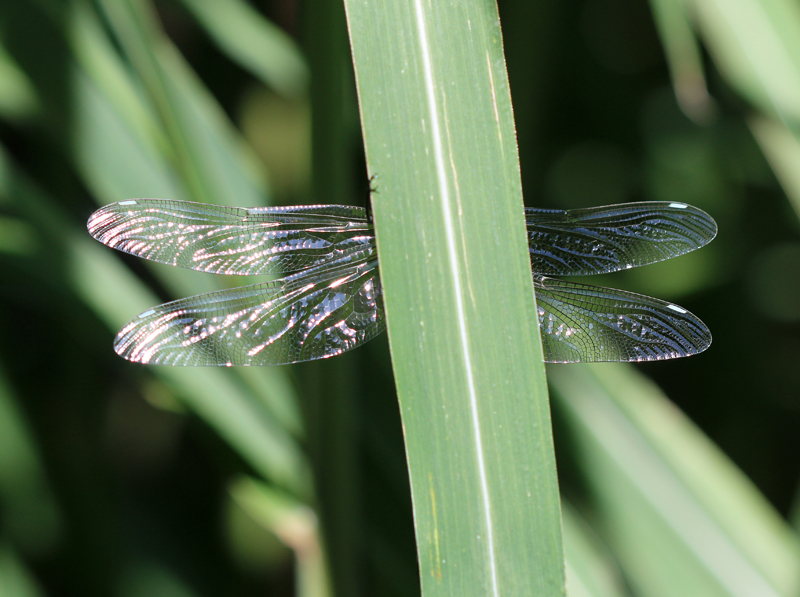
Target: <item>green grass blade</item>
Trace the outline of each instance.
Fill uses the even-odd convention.
[[[366,484],[361,476],[359,428],[362,424],[358,401],[359,388],[364,383],[364,372],[358,369],[358,359],[365,355],[352,353],[336,359],[300,365],[297,370],[303,380],[309,456],[314,468],[319,515],[324,525],[324,537],[334,593],[338,595],[357,595],[364,592],[363,561],[366,518],[360,495]],[[352,74],[352,65],[343,4],[338,0],[323,0],[306,7],[304,23],[304,47],[311,73],[310,87],[312,158],[311,204],[364,204],[366,181],[354,178],[353,154],[362,151],[358,142],[358,120]]]
[[[761,115],[754,115],[748,121],[749,127],[791,203],[796,213],[800,216],[800,134],[776,119]]]
[[[43,597],[45,593],[36,581],[34,575],[27,567],[24,561],[9,544],[4,541],[0,544],[0,594],[18,597]]]
[[[547,398],[524,227],[517,150],[497,12],[493,3],[465,2],[454,4],[413,2],[376,5],[355,0],[346,2],[369,168],[380,177],[373,201],[393,363],[402,413],[411,481],[423,595],[557,595],[565,593],[558,495]]]
[[[158,367],[151,372],[165,381],[185,403],[212,427],[264,477],[296,495],[308,497],[310,493],[309,473],[305,459],[295,438],[282,426],[279,418],[253,389],[252,379],[243,384],[235,376],[218,369],[205,369]],[[1,152],[0,160],[0,194],[52,242],[58,243],[59,251],[72,265],[68,273],[73,291],[116,331],[137,313],[159,302],[113,253],[89,237],[84,227],[67,227],[62,223],[70,221],[49,198],[31,184]],[[281,375],[274,371],[259,383],[265,384],[270,375]]]
[[[142,82],[168,137],[175,166],[194,200],[229,205],[253,205],[264,204],[263,191],[258,184],[254,158],[225,117],[223,112],[158,28],[150,3],[141,1],[117,0],[102,0],[102,4],[119,40]]]
[[[170,150],[154,116],[97,22],[96,16],[84,6],[73,14],[70,40],[80,67],[74,69],[75,108],[74,152],[71,156],[86,184],[102,202],[129,197],[154,196],[186,199],[185,185],[169,165]],[[265,411],[254,417],[252,412],[243,416],[244,428],[266,416],[285,428],[275,433],[302,435],[295,393],[287,382],[287,372],[279,369],[236,371],[220,377],[236,377],[238,386],[235,390],[205,377],[219,378],[219,372],[178,373],[161,370],[157,371],[184,395],[197,388],[198,407],[211,424],[229,429],[225,434],[246,451],[247,457],[259,461],[258,468],[265,471],[280,463],[284,447],[273,450],[254,437],[261,433],[255,428],[238,437],[233,429],[238,415],[253,407]],[[263,197],[253,195],[254,188],[240,166],[225,168],[239,159],[236,140],[224,141],[231,124],[218,121],[220,109],[209,105],[204,91],[192,98],[193,86],[180,87],[185,103],[199,107],[192,120],[193,134],[206,139],[213,148],[202,160],[215,162],[225,170],[226,203],[263,204]],[[151,306],[158,301],[120,270],[102,272],[88,266],[85,271],[93,273],[82,278],[88,297],[103,299],[102,288],[119,288],[103,279],[103,275],[122,276],[124,280],[119,287],[127,289],[121,295],[108,297],[96,305],[113,328],[117,328],[138,312]],[[220,278],[213,276],[199,276],[173,268],[155,268],[156,275],[179,297],[219,288]],[[228,412],[219,396],[253,402],[242,410],[234,404]],[[306,491],[304,472],[299,472],[303,481],[291,480],[287,482],[302,493]],[[287,459],[304,468],[296,454]],[[175,81],[192,79],[190,75],[176,76]],[[236,188],[245,189],[242,197],[236,193]],[[293,475],[284,469],[281,476]],[[181,71],[186,65],[179,65],[174,68]]]
[[[795,3],[788,0],[689,0],[680,4],[673,0],[652,0],[673,73],[677,73],[683,66],[688,75],[696,68],[697,62],[676,7],[681,5],[694,22],[717,66],[730,85],[757,108],[762,113],[749,121],[752,131],[799,214],[800,190],[795,172],[800,168],[797,149],[800,144],[800,11]]]
[[[25,73],[8,53],[5,47],[0,42],[0,117],[10,120],[16,120],[31,117],[39,107],[38,99],[35,91]]]
[[[788,0],[693,0],[690,5],[698,26],[719,69],[730,83],[742,94],[762,109],[790,122],[800,122],[800,11],[795,3]]]
[[[674,595],[681,594],[749,596],[794,596],[800,586],[800,544],[792,531],[746,479],[701,433],[670,404],[654,385],[627,367],[603,365],[577,368],[552,367],[549,376],[574,437],[584,474],[594,494],[600,529],[628,579],[642,595]]]
[[[296,579],[297,585],[294,594],[298,597],[329,597],[332,593],[323,555],[319,534],[318,517],[309,506],[257,480],[247,477],[240,477],[229,484],[229,492],[234,502],[255,522],[282,539],[283,543],[294,550],[296,561]]]
[[[621,597],[627,595],[618,568],[610,556],[609,552],[600,545],[596,535],[570,504],[567,500],[562,500],[564,542],[568,596],[573,597]]]
[[[147,146],[154,154],[169,158],[171,154],[170,144],[159,123],[153,106],[146,100],[144,91],[133,75],[114,45],[95,10],[88,3],[77,3],[71,15],[67,36],[76,61],[98,89],[100,95],[113,107],[112,111],[119,115],[119,120],[127,124],[128,128],[140,142]],[[117,177],[123,175],[123,172],[114,171],[111,176]]]
[[[298,48],[289,35],[266,19],[247,3],[239,0],[227,0],[223,3],[212,0],[183,0],[183,4],[190,10],[207,32],[230,57],[276,91],[287,96],[297,96],[305,93],[308,85],[308,69]]]
[[[663,44],[675,93],[682,110],[690,117],[699,122],[707,122],[712,115],[715,107],[707,89],[701,51],[698,41],[691,28],[691,24],[680,0],[650,0],[654,18]]]

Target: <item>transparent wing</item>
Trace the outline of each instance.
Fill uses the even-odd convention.
[[[617,362],[662,360],[692,355],[704,351],[711,343],[711,332],[697,317],[679,306],[649,297],[628,292],[567,282],[535,275],[534,282],[545,361],[557,363],[607,361]]]
[[[162,263],[220,274],[253,274],[301,272],[272,282],[182,299],[145,312],[122,329],[115,343],[116,352],[129,360],[146,363],[181,365],[266,365],[291,363],[333,356],[369,340],[384,329],[383,301],[372,232],[362,208],[332,205],[255,208],[233,208],[169,200],[141,199],[112,204],[94,212],[87,225],[92,236],[110,247]],[[547,362],[656,360],[691,355],[706,349],[712,340],[704,323],[678,306],[637,294],[564,282],[534,275],[545,354]],[[716,236],[716,223],[702,211],[682,203],[652,202],[565,211],[526,209],[533,272],[556,275],[605,273],[667,259],[703,246]]]
[[[526,217],[533,272],[545,275],[588,275],[606,273],[665,260],[702,247],[715,237],[717,230],[715,221],[703,211],[683,203],[667,202],[642,202],[592,208],[568,210],[550,210],[526,208]]]
[[[94,213],[88,221],[88,232],[96,239],[110,247],[150,260],[210,273],[252,275],[298,271],[333,259],[354,247],[372,246],[374,239],[362,208],[336,205],[300,206],[252,208],[235,208],[180,201],[149,199],[137,199],[107,205]]]
[[[375,249],[350,251],[333,262],[271,282],[200,295],[164,304],[141,314],[122,329],[115,340],[115,352],[129,360],[142,363],[185,366],[240,365],[279,365],[324,358],[340,354],[368,341],[385,329],[382,293]]]
[[[151,260],[211,273],[246,274],[288,273],[321,264],[354,247],[374,244],[372,233],[362,208],[334,205],[251,208],[233,208],[188,202],[152,199],[140,199],[111,204],[94,213],[88,223],[89,232],[96,239],[113,248]],[[682,203],[645,202],[567,211],[559,210],[525,209],[533,271],[546,275],[598,274],[656,262],[689,252],[709,242],[716,235],[716,223],[705,212]]]

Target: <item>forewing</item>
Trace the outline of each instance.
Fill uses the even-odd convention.
[[[363,208],[335,205],[246,208],[236,208],[181,201],[150,199],[137,199],[110,204],[95,212],[88,221],[88,230],[93,237],[110,247],[150,260],[210,273],[248,275],[294,272],[332,260],[355,247],[372,245],[374,240]]]
[[[558,363],[608,361],[614,362],[662,360],[692,355],[704,351],[711,343],[711,334],[706,325],[691,313],[680,307],[654,298],[623,291],[578,284],[540,276],[534,276],[539,325],[543,344],[545,362]]]
[[[568,210],[550,210],[526,208],[526,217],[533,272],[545,275],[589,275],[611,272],[661,261],[692,251],[705,245],[715,237],[717,230],[715,221],[703,211],[687,204],[672,202],[642,202],[592,208]]]
[[[364,343],[385,329],[383,301],[375,250],[353,251],[334,262],[271,282],[200,295],[161,305],[140,315],[121,330],[115,342],[115,352],[129,360],[142,363],[185,366],[242,365],[279,365],[335,356]]]

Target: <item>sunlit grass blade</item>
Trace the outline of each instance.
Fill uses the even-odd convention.
[[[700,123],[707,122],[713,114],[715,106],[708,93],[700,46],[692,30],[690,21],[684,10],[682,0],[650,0],[655,22],[659,30],[677,99],[682,109],[687,116]]]
[[[612,550],[624,573],[636,591],[649,595],[691,594],[793,596],[800,587],[800,545],[795,535],[741,473],[686,419],[674,408],[652,384],[629,369],[617,365],[551,369],[549,375],[556,393],[558,407],[565,415],[582,467],[582,473],[592,491],[593,518],[599,521],[598,530]]]
[[[146,90],[169,140],[176,169],[195,200],[226,205],[257,205],[263,203],[263,190],[257,182],[256,160],[228,121],[221,109],[185,63],[180,55],[160,30],[155,19],[153,7],[147,2],[129,2],[125,0],[103,0],[102,4],[124,50],[134,66]]]
[[[306,92],[308,83],[308,69],[298,48],[289,35],[266,19],[249,4],[240,0],[227,0],[223,3],[212,0],[182,0],[183,4],[190,10],[223,51],[244,68],[249,70],[274,90],[287,96],[296,96]]]
[[[621,575],[607,548],[599,544],[597,535],[568,502],[562,499],[562,506],[567,588],[569,597],[620,597],[627,596]]]
[[[185,370],[177,368],[154,368],[153,373],[161,378],[201,417],[212,427],[257,470],[266,478],[300,496],[308,496],[310,492],[309,473],[305,459],[296,440],[281,424],[281,415],[287,414],[286,406],[275,415],[252,387],[252,380],[246,385],[241,384],[233,377],[216,370]],[[60,252],[73,265],[68,272],[72,290],[115,331],[133,314],[156,304],[158,300],[136,279],[108,249],[91,239],[82,227],[66,227],[63,223],[69,221],[51,200],[32,186],[1,153],[0,171],[7,172],[0,180],[4,186],[0,190],[19,213],[35,224],[37,229],[46,231],[51,241],[59,244]],[[266,370],[260,384],[267,384],[271,370]],[[283,394],[284,401],[294,398]]]
[[[753,132],[794,205],[800,204],[800,192],[793,172],[800,168],[796,147],[800,145],[800,48],[800,12],[794,3],[784,0],[738,0],[727,2],[715,0],[693,0],[679,4],[673,0],[652,0],[674,73],[679,67],[678,46],[684,47],[685,65],[696,63],[676,8],[680,5],[694,23],[721,73],[730,85],[763,113],[749,120]]]
[[[496,7],[490,3],[429,4],[416,2],[373,5],[353,0],[346,2],[369,170],[378,175],[379,191],[373,200],[393,364],[403,420],[412,489],[423,595],[558,595],[564,592],[560,515],[549,414],[524,224],[516,141]]]
[[[287,495],[276,491],[271,487],[252,478],[242,477],[230,483],[229,491],[232,498],[255,522],[272,532],[294,551],[296,562],[296,572],[297,586],[295,590],[296,597],[327,597],[332,594],[320,541],[318,518],[314,511],[305,504]]]
[[[3,541],[0,545],[0,594],[18,597],[44,597],[45,593],[38,584],[32,571],[28,569],[22,557],[8,544]]]
[[[718,68],[732,85],[749,100],[763,110],[789,122],[800,123],[800,25],[800,13],[794,3],[784,0],[692,0],[686,4]]]
[[[13,121],[32,116],[39,107],[38,98],[26,74],[9,54],[4,46],[0,42],[0,116]]]
[[[169,141],[160,125],[153,105],[147,101],[145,91],[132,74],[107,31],[93,6],[87,3],[76,3],[73,8],[68,25],[67,37],[76,62],[85,73],[85,77],[101,99],[97,100],[105,111],[113,113],[115,118],[126,125],[125,133],[146,147],[150,153],[164,157],[161,167],[166,169],[172,157]],[[124,172],[122,163],[113,169],[109,176],[120,177]],[[102,164],[106,168],[114,164],[114,155],[108,159],[109,164]],[[83,106],[79,103],[77,107],[92,110],[94,106]],[[139,184],[149,184],[147,179]],[[186,192],[181,189],[181,197]],[[87,160],[90,164],[96,160]],[[78,99],[83,94],[77,93]],[[128,145],[122,141],[121,146]],[[101,156],[91,156],[96,159]]]
[[[143,100],[91,11],[85,8],[74,13],[70,40],[78,61],[74,71],[76,116],[74,126],[75,151],[70,155],[87,186],[98,197],[107,202],[140,196],[186,198],[185,185],[169,165],[172,155],[147,102]],[[287,448],[274,446],[260,437],[259,425],[273,425],[272,416],[286,429],[275,427],[278,436],[289,432],[301,434],[296,398],[286,379],[286,372],[274,369],[239,371],[225,378],[214,372],[178,373],[160,368],[153,373],[165,378],[180,394],[194,401],[199,413],[229,439],[269,478],[275,473],[302,494],[307,490],[303,459],[297,454],[289,455],[295,446]],[[135,314],[160,302],[127,272],[114,256],[98,254],[107,250],[85,243],[86,230],[81,230],[75,247],[85,247],[87,266],[76,271],[81,274],[79,291],[115,331]],[[222,132],[231,125],[219,121],[219,109],[210,107],[205,91],[190,100],[193,87],[181,87],[187,103],[198,107],[192,122],[195,136],[211,141],[203,147],[212,147],[204,159],[214,161],[216,156],[225,154],[216,166],[236,163],[241,156],[235,143],[226,143]],[[155,274],[179,297],[220,288],[216,276],[193,275],[175,268],[162,267]],[[227,170],[225,176],[230,182],[225,202],[256,205],[263,203],[263,197],[253,195],[253,185],[238,165]],[[243,434],[236,431],[240,415]],[[236,189],[249,189],[240,197]],[[114,297],[109,289],[121,290]],[[231,382],[232,377],[245,383]]]
[[[796,212],[800,218],[800,132],[787,126],[782,122],[764,115],[755,115],[750,118],[748,123],[752,132]]]

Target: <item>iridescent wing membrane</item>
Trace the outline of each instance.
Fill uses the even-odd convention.
[[[674,202],[644,202],[566,211],[527,209],[526,215],[539,321],[546,362],[647,361],[674,358],[696,354],[709,347],[712,335],[703,322],[682,307],[653,298],[623,291],[577,284],[545,277],[549,275],[585,275],[607,273],[666,260],[702,247],[716,237],[716,223],[707,213],[688,205]]]
[[[383,303],[374,237],[363,208],[333,205],[292,207],[232,208],[177,201],[141,199],[111,204],[94,213],[87,224],[91,235],[110,247],[154,261],[217,274],[290,274],[271,282],[200,295],[164,304],[142,313],[121,330],[115,342],[115,352],[134,362],[177,365],[275,365],[332,357],[367,341],[385,329]],[[545,360],[549,362],[633,361],[663,359],[699,353],[710,345],[711,335],[702,321],[678,306],[637,294],[555,280],[544,276],[610,272],[667,259],[701,247],[716,235],[715,221],[697,208],[678,203],[649,202],[569,211],[526,209],[526,215]]]
[[[91,235],[106,245],[143,258],[205,272],[239,275],[298,272],[271,282],[199,295],[164,304],[142,313],[119,332],[114,345],[116,352],[130,361],[145,363],[194,366],[215,365],[278,365],[333,356],[367,341],[385,329],[376,249],[363,209],[344,206],[230,208],[196,203],[147,199],[110,204],[94,213],[87,224]]]
[[[95,212],[88,222],[89,233],[103,244],[127,253],[153,261],[209,273],[236,275],[255,275],[294,272],[333,261],[347,250],[374,247],[374,239],[363,208],[335,205],[252,208],[235,208],[180,201],[141,199],[110,204]]]

